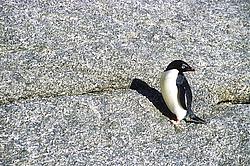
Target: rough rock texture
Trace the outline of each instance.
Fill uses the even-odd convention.
[[[44,1],[39,2],[11,1],[5,1],[2,5],[3,34],[1,47],[0,66],[1,85],[0,102],[5,103],[15,101],[21,98],[32,98],[38,96],[50,96],[83,94],[88,92],[112,89],[122,89],[128,87],[132,79],[136,77],[158,86],[160,72],[174,59],[183,59],[196,67],[198,76],[192,78],[202,78],[198,81],[193,81],[195,85],[201,86],[203,90],[207,89],[217,96],[227,91],[227,96],[218,98],[217,101],[240,97],[245,100],[249,100],[249,66],[250,62],[249,49],[249,4],[245,1],[233,2],[227,1],[187,1],[182,2],[176,1],[163,2],[133,1],[116,2],[110,1],[91,2],[83,1],[62,2]],[[222,79],[224,83],[219,83]],[[236,84],[231,85],[232,81]]]
[[[249,13],[250,5],[248,1],[238,0],[207,1],[203,0],[139,1],[97,1],[93,2],[83,1],[21,1],[8,0],[0,2],[0,119],[0,165],[18,164],[23,165],[57,164],[62,165],[82,164],[93,165],[164,165],[168,164],[179,165],[250,165],[249,157],[250,97]],[[171,125],[159,92],[159,80],[161,71],[174,59],[183,59],[196,68],[196,73],[186,73],[194,94],[194,112],[208,121],[208,125],[182,124],[183,130],[176,129]],[[129,89],[135,77],[140,80],[136,90]]]
[[[4,126],[2,134],[1,148],[3,160],[1,164],[6,165],[14,164],[17,165],[42,165],[40,164],[52,165],[56,164],[61,165],[161,165],[171,164],[176,165],[249,165],[250,143],[249,141],[250,117],[249,105],[231,105],[225,104],[214,107],[212,113],[205,119],[210,122],[206,125],[187,124],[183,122],[182,129],[175,129],[165,116],[160,113],[146,98],[131,90],[124,90],[111,93],[107,93],[92,95],[86,95],[75,97],[59,97],[26,101],[2,106],[0,109],[1,125]]]

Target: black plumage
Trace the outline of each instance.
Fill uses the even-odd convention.
[[[182,72],[180,72],[176,80],[176,84],[178,89],[178,94],[179,100],[181,104],[182,107],[187,110],[187,114],[185,118],[185,119],[187,122],[200,123],[207,123],[204,120],[196,116],[192,110],[192,92],[189,84],[186,78]]]

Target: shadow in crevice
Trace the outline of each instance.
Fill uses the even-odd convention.
[[[132,82],[130,88],[130,89],[135,90],[139,93],[146,97],[149,101],[153,103],[153,104],[163,115],[167,117],[171,120],[176,120],[176,116],[170,111],[165,103],[161,93],[157,90],[151,87],[145,82],[139,79],[135,78]]]

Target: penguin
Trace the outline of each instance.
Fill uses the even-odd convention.
[[[170,111],[176,115],[176,120],[172,120],[170,121],[174,124],[179,124],[181,120],[185,120],[187,122],[202,124],[206,124],[206,121],[200,118],[195,115],[191,108],[192,104],[192,92],[189,84],[185,76],[184,77],[184,72],[192,71],[196,71],[194,69],[185,62],[181,60],[173,60],[167,67],[164,71],[161,76],[160,85],[163,98],[166,104]]]

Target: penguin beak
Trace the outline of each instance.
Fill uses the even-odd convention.
[[[191,67],[187,70],[190,71],[195,71],[195,69]]]

